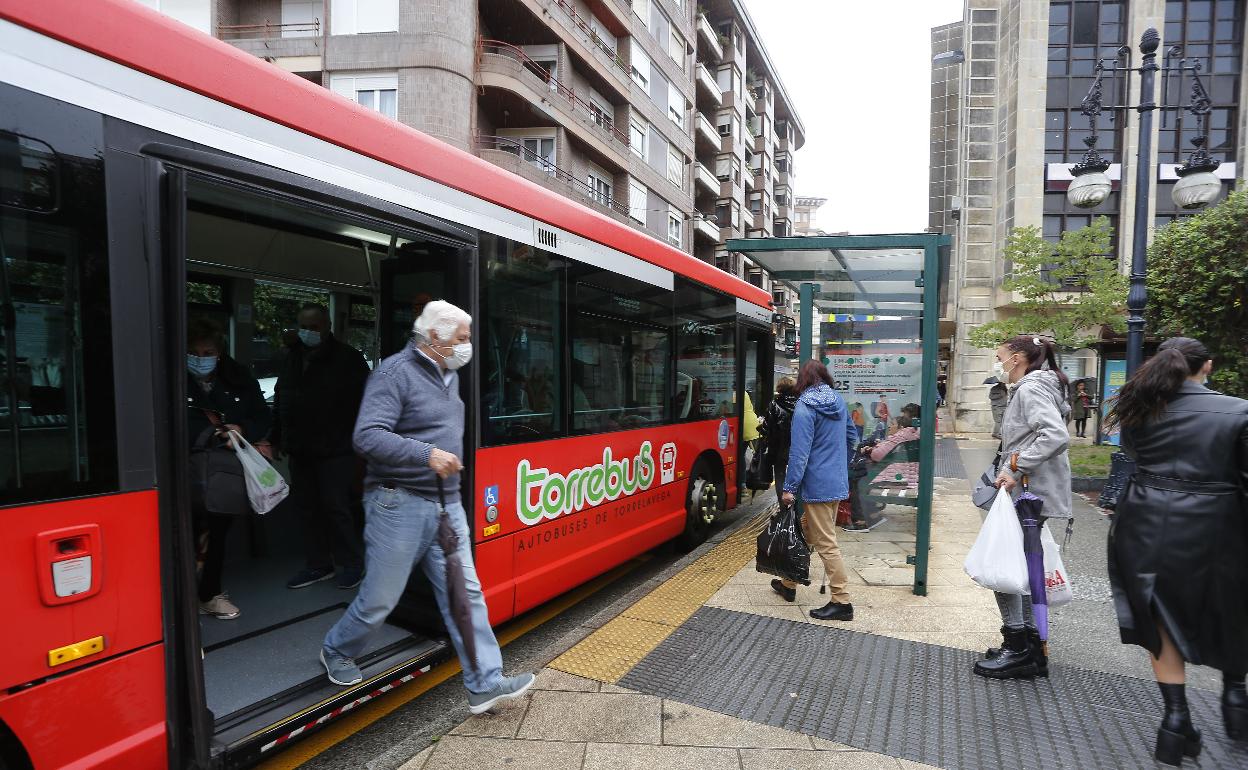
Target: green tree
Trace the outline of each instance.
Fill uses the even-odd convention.
[[[1209,348],[1216,363],[1211,384],[1218,390],[1241,397],[1248,397],[1248,190],[1239,190],[1222,202],[1192,217],[1177,220],[1158,231],[1149,250],[1147,284],[1149,294],[1146,315],[1150,335],[1163,336],[1183,335],[1199,339]]]
[[[1022,299],[1011,306],[1015,311],[1008,316],[982,325],[971,332],[970,340],[976,347],[993,348],[1015,335],[1046,333],[1051,334],[1059,348],[1073,350],[1086,347],[1098,338],[1091,331],[1105,325],[1120,332],[1125,330],[1125,305],[1129,283],[1127,278],[1119,273],[1116,261],[1109,257],[1113,233],[1107,217],[1098,217],[1089,226],[1063,233],[1056,245],[1045,240],[1035,226],[1014,228],[1007,239],[1004,255],[1013,270],[1003,283],[1004,289],[1017,293]],[[1082,286],[1083,290],[1072,291],[1072,285]]]

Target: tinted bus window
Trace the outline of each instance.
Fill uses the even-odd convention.
[[[480,315],[482,319],[481,388],[484,444],[488,446],[555,437],[563,434],[563,377],[561,333],[565,263],[559,256],[485,233],[481,237],[482,290]]]
[[[671,344],[671,299],[670,292],[615,273],[579,265],[570,270],[574,291],[574,314],[571,322],[572,356],[570,377],[572,386],[573,432],[584,433],[628,429],[660,424],[668,421],[667,376]]]
[[[48,500],[116,490],[118,485],[114,407],[102,131],[99,115],[0,85],[0,203],[0,504]]]
[[[676,320],[676,418],[680,420],[695,420],[730,416],[733,412],[736,367],[735,342],[736,306],[733,298],[677,277],[675,298]]]

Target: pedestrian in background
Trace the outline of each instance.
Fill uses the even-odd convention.
[[[772,475],[778,487],[782,489],[787,469],[790,448],[792,420],[797,401],[796,381],[789,377],[782,377],[776,385],[776,394],[769,404],[760,429],[766,443],[767,460],[772,464]]]
[[[993,426],[992,437],[1000,439],[1000,427],[1009,398],[1009,388],[995,376],[991,376],[984,381],[984,385],[990,385],[989,398],[993,420]]]
[[[1057,363],[1054,343],[1037,336],[1021,335],[1004,342],[996,351],[995,373],[998,379],[1013,386],[1001,423],[1002,461],[996,481],[997,486],[1017,496],[1022,491],[1020,481],[1026,477],[1030,491],[1043,500],[1043,519],[1069,519],[1072,515],[1072,497],[1068,449],[1070,437],[1067,428],[1069,382]],[[1002,617],[1003,646],[991,650],[973,668],[977,675],[1001,679],[1047,676],[1047,655],[1034,620],[1030,598],[1019,595],[996,592],[996,598]]]
[[[1226,732],[1233,740],[1248,741],[1248,694],[1245,690],[1245,673],[1248,669],[1248,505],[1244,502],[1248,475],[1248,401],[1219,394],[1204,386],[1213,364],[1206,346],[1191,338],[1173,338],[1162,343],[1156,355],[1144,364],[1118,392],[1107,421],[1121,432],[1122,449],[1137,462],[1137,469],[1118,502],[1109,535],[1109,573],[1122,642],[1147,648],[1166,708],[1154,752],[1160,762],[1179,766],[1184,755],[1195,757],[1200,752],[1201,735],[1191,722],[1185,692],[1185,662],[1212,667],[1223,673],[1222,707]]]
[[[1075,391],[1072,397],[1072,417],[1075,424],[1076,436],[1082,438],[1086,437],[1086,428],[1092,404],[1091,396],[1087,393],[1085,381],[1078,381],[1075,386]]]
[[[781,498],[784,505],[793,505],[799,494],[803,505],[803,530],[812,551],[818,553],[824,565],[830,600],[825,606],[810,611],[811,617],[820,620],[853,620],[853,608],[847,588],[848,578],[836,534],[836,517],[840,501],[848,498],[848,459],[856,442],[856,432],[850,427],[849,412],[845,402],[833,387],[833,379],[823,364],[809,359],[801,368],[796,387],[798,396],[792,422],[789,460]],[[772,588],[788,601],[795,601],[796,583],[773,579]]]

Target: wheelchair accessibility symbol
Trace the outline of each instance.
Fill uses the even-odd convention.
[[[485,488],[484,493],[484,504],[487,506],[493,506],[498,504],[499,500],[499,485],[494,485]]]

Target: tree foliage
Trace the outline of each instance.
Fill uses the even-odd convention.
[[[1150,334],[1158,336],[1182,335],[1199,339],[1210,349],[1216,363],[1211,385],[1226,393],[1243,397],[1248,396],[1248,190],[1239,190],[1219,204],[1193,217],[1177,220],[1157,232],[1149,252],[1147,284],[1149,294],[1146,315]]]
[[[1127,278],[1119,272],[1116,261],[1110,258],[1113,231],[1107,218],[1098,216],[1089,226],[1063,233],[1056,246],[1045,240],[1035,226],[1014,228],[1007,239],[1003,257],[1012,264],[1012,274],[1003,281],[1003,288],[1018,294],[1022,299],[1012,305],[1014,313],[980,326],[971,332],[970,340],[976,347],[993,348],[1015,335],[1049,333],[1060,348],[1071,350],[1086,347],[1097,339],[1096,332],[1103,325],[1120,332],[1125,330],[1125,306],[1129,284]],[[1082,286],[1086,290],[1072,291],[1072,284]]]

